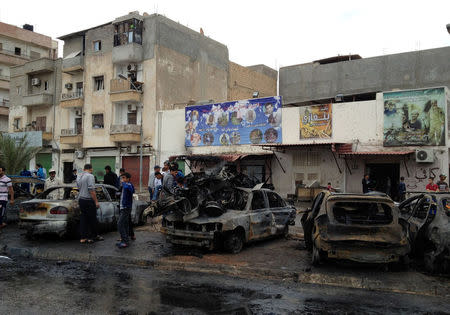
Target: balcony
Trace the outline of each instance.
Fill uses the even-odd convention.
[[[115,64],[119,64],[138,63],[142,62],[143,58],[143,49],[142,45],[134,42],[132,42],[127,44],[115,46],[112,50],[112,62]]]
[[[140,90],[136,90],[132,85],[130,81],[122,79],[112,79],[110,82],[110,98],[113,103],[127,102],[131,102],[140,103],[142,100],[142,88],[143,82],[134,82],[134,85]]]
[[[76,74],[76,73],[84,70],[84,60],[83,56],[80,55],[72,57],[69,56],[63,59],[62,64],[62,72],[72,74]]]
[[[76,145],[81,144],[83,139],[82,130],[77,130],[76,128],[73,128],[69,129],[61,129],[60,142],[62,144]]]
[[[5,99],[1,99],[3,100],[0,100],[0,116],[9,116],[9,100]]]
[[[9,90],[10,88],[10,77],[8,76],[0,75],[0,89],[4,89]]]
[[[43,58],[28,62],[24,65],[24,73],[31,75],[42,73],[44,73],[53,72],[55,67],[54,66],[54,60],[47,58]]]
[[[49,106],[53,105],[53,94],[49,93],[37,93],[39,94],[28,95],[23,97],[22,105],[25,106]]]
[[[111,125],[110,133],[110,137],[111,141],[116,142],[139,142],[140,140],[140,136],[141,126],[139,125],[132,125],[126,124],[128,125]]]
[[[61,108],[76,108],[83,107],[84,103],[83,93],[81,92],[74,92],[70,93],[62,93],[61,96],[60,104]]]
[[[1,63],[13,66],[16,65],[22,65],[28,61],[30,60],[30,56],[22,53],[18,54],[17,55],[15,51],[4,50],[6,49],[0,49],[0,63]]]

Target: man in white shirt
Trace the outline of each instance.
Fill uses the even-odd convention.
[[[154,172],[150,173],[149,178],[148,184],[148,188],[150,195],[150,200],[152,200],[155,189],[155,175],[157,172],[159,173],[161,169],[159,165],[155,165],[154,168]]]
[[[62,184],[60,180],[56,177],[56,172],[54,169],[50,169],[49,172],[49,177],[45,180],[44,189],[45,190],[46,190],[52,187],[59,186]],[[61,193],[59,192],[63,189],[56,189],[54,190],[48,194],[47,198],[50,199],[61,199],[62,197]]]

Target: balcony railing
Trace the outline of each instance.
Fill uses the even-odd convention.
[[[0,52],[3,53],[14,56],[19,57],[30,59],[31,57],[31,56],[22,52],[22,51],[18,54],[14,51],[4,49],[0,49]]]
[[[110,82],[110,92],[114,93],[115,92],[137,91],[142,91],[142,87],[143,83],[141,82],[135,81],[132,85],[131,81],[122,79],[112,79]]]
[[[0,106],[3,107],[9,107],[10,105],[10,101],[7,99],[4,99],[0,100]]]
[[[52,133],[52,127],[40,126],[36,126],[30,125],[25,127],[25,131],[42,131],[44,133]]]
[[[131,133],[136,134],[140,134],[141,125],[134,125],[128,124],[126,125],[111,125],[110,134],[129,134]]]
[[[0,75],[0,80],[10,81],[10,76]]]
[[[82,129],[72,128],[68,128],[70,129],[61,129],[61,136],[72,136],[81,135],[82,133]]]
[[[83,98],[83,92],[72,92],[70,93],[62,93],[61,95],[61,99],[62,101],[66,100],[70,100]]]

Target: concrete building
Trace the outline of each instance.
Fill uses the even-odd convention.
[[[147,185],[149,171],[155,163],[162,163],[161,148],[162,142],[172,142],[171,138],[162,140],[161,134],[172,135],[171,129],[180,127],[175,119],[168,118],[168,131],[158,133],[163,111],[182,108],[186,105],[216,101],[225,101],[233,97],[251,98],[254,92],[264,95],[276,95],[277,76],[275,71],[263,65],[243,67],[229,61],[227,46],[158,14],[149,15],[132,12],[108,23],[59,37],[64,43],[63,58],[55,61],[40,59],[36,65],[45,70],[37,72],[34,64],[28,63],[14,70],[14,84],[22,84],[28,88],[26,96],[13,96],[17,108],[10,114],[10,118],[21,117],[26,125],[38,120],[38,108],[53,109],[49,104],[55,105],[53,112],[47,112],[46,126],[53,126],[51,137],[55,142],[52,148],[52,166],[58,166],[58,175],[67,181],[73,168],[80,170],[85,163],[91,162],[98,180],[103,180],[104,168],[107,164],[117,170],[123,167],[132,174],[135,186],[139,181],[139,154],[142,142],[143,164],[143,186]],[[31,82],[35,77],[41,81],[41,90],[45,82],[50,82],[51,97],[46,91],[39,90],[41,100],[30,100],[22,107],[24,100],[38,91]]]
[[[8,122],[10,102],[10,88],[16,88],[18,87],[10,84],[10,67],[18,65],[22,65],[32,60],[38,59],[42,57],[53,59],[57,57],[57,42],[52,40],[50,37],[37,33],[33,32],[33,26],[26,24],[21,28],[8,24],[0,22],[0,132],[8,132]]]

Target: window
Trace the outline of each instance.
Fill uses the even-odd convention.
[[[114,25],[114,46],[118,46],[133,43],[142,44],[142,37],[143,21],[135,19],[130,19],[132,20],[124,21]]]
[[[102,76],[96,76],[98,77],[94,77],[94,91],[99,91],[104,89],[104,77]]]
[[[127,124],[136,125],[137,123],[137,113],[135,112],[130,112],[128,113],[127,114]]]
[[[13,124],[14,131],[15,130],[19,130],[21,125],[21,118],[15,118]]]
[[[271,192],[267,192],[267,195],[269,203],[269,207],[272,208],[284,207],[285,205],[285,204],[281,197],[275,193]]]
[[[45,91],[49,90],[49,85],[48,81],[45,81],[44,84],[44,90],[47,90]]]
[[[266,207],[263,193],[260,191],[254,191],[253,194],[251,206],[252,210],[263,209]]]
[[[18,86],[17,85],[16,90],[17,95],[21,95],[21,86]]]
[[[4,44],[0,43],[0,50],[3,50],[3,46],[2,45]]]
[[[103,114],[93,114],[92,117],[92,128],[95,129],[99,129],[104,128],[104,125]]]
[[[93,44],[94,51],[101,51],[101,42],[100,40],[98,41],[94,41]]]
[[[21,54],[21,48],[17,47],[15,47],[15,55],[16,55],[20,56]]]
[[[83,82],[77,82],[76,85],[76,93],[80,95],[84,94],[83,93]]]

